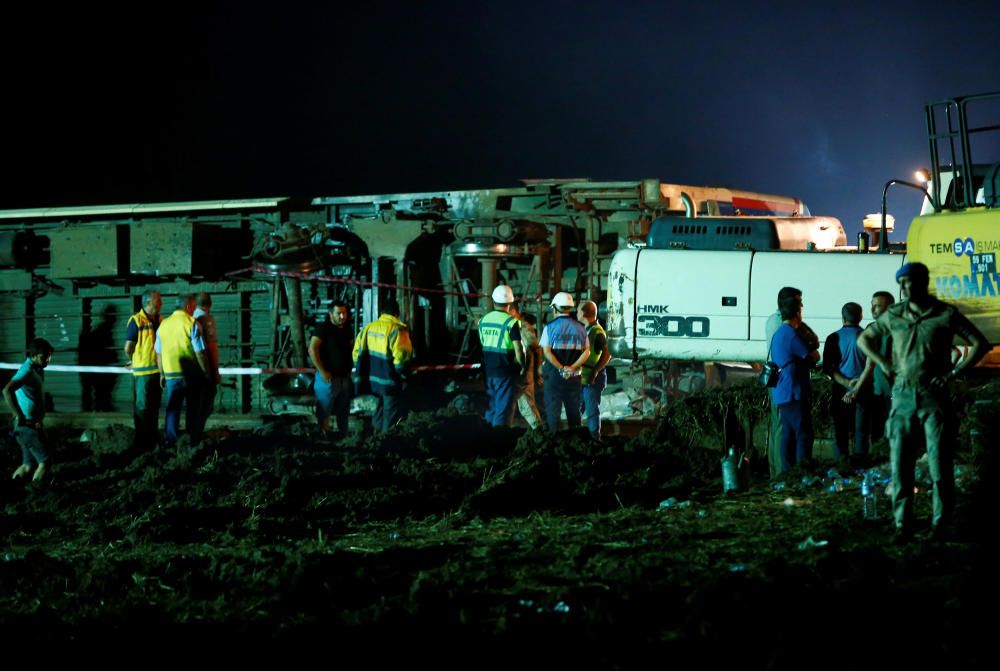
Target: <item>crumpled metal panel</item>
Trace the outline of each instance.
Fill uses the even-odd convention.
[[[166,222],[146,222],[138,223],[130,227],[130,273],[137,274],[159,276],[164,275],[192,273],[194,228],[192,223],[184,221],[170,221]]]

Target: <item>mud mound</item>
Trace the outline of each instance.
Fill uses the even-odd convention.
[[[0,497],[0,624],[5,636],[27,643],[80,641],[164,649],[180,640],[226,650],[327,648],[365,651],[369,661],[426,661],[441,666],[574,665],[613,668],[647,667],[646,658],[710,666],[736,663],[753,668],[802,668],[802,664],[864,666],[887,650],[885,640],[922,641],[890,650],[895,662],[981,665],[988,618],[979,618],[997,581],[987,541],[994,517],[975,515],[976,496],[960,490],[956,535],[946,543],[888,544],[889,519],[864,520],[854,474],[797,473],[777,490],[761,483],[738,495],[719,495],[719,457],[746,424],[764,419],[763,389],[715,391],[674,404],[653,428],[630,440],[591,441],[585,432],[557,434],[489,429],[477,418],[449,412],[415,413],[387,434],[334,443],[317,439],[311,422],[281,422],[254,432],[221,432],[195,447],[183,440],[174,450],[138,451],[127,447],[129,434],[67,435],[59,445],[52,479],[43,487],[5,481]],[[995,449],[996,408],[982,403],[972,412],[964,434],[977,436],[977,468],[986,468]],[[924,492],[916,499],[918,519],[928,519],[931,499]],[[17,464],[10,448],[0,458],[6,468]],[[850,657],[821,654],[833,645]],[[981,489],[981,501],[995,500],[995,492]],[[978,483],[996,481],[984,471]]]

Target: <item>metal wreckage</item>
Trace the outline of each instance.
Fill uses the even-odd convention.
[[[0,337],[3,363],[18,364],[26,341],[41,336],[54,344],[56,352],[46,386],[58,411],[88,409],[81,377],[119,364],[125,321],[139,309],[144,290],[160,290],[169,312],[172,294],[211,291],[219,330],[223,383],[216,412],[234,414],[307,411],[310,406],[307,343],[310,325],[322,319],[333,300],[346,301],[356,330],[377,316],[380,300],[395,295],[412,333],[418,371],[438,376],[442,403],[468,401],[478,375],[477,319],[488,310],[489,290],[499,282],[510,284],[525,310],[543,314],[551,296],[561,290],[605,304],[610,263],[617,250],[645,243],[654,222],[682,222],[681,233],[701,247],[725,248],[754,242],[743,235],[750,220],[769,229],[769,245],[800,248],[844,244],[843,229],[835,218],[813,217],[798,199],[717,188],[670,185],[656,181],[526,180],[521,187],[352,197],[283,198],[26,209],[0,212],[0,301],[6,316]],[[605,414],[618,418],[647,416],[673,395],[724,381],[727,372],[741,373],[746,365],[708,366],[666,362],[618,360]],[[112,405],[124,411],[131,405],[129,384],[116,384]]]

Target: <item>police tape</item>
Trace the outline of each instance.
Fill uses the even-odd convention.
[[[316,369],[308,368],[280,368],[258,367],[225,367],[219,369],[220,375],[243,375],[314,374]],[[105,374],[132,374],[132,369],[119,366],[99,366],[50,364],[45,369],[46,371],[57,372],[92,373]],[[408,372],[421,372],[451,370],[472,370],[479,369],[482,364],[478,363],[464,364],[421,365],[408,368]],[[0,362],[0,369],[16,370],[20,368],[22,364]]]

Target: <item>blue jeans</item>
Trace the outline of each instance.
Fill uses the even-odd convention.
[[[550,431],[554,432],[559,429],[561,410],[565,407],[569,427],[573,428],[581,426],[580,402],[582,385],[579,376],[567,380],[563,378],[553,366],[547,365],[543,369],[545,395],[546,420]]]
[[[779,410],[781,421],[781,472],[789,471],[793,464],[801,464],[812,457],[813,439],[813,430],[811,414],[811,399],[803,399],[779,405]]]
[[[33,463],[42,464],[46,462],[48,458],[48,454],[45,444],[44,431],[24,426],[14,429],[14,436],[21,449],[22,455],[22,465],[26,465],[31,466]]]
[[[493,426],[510,426],[512,421],[515,407],[516,391],[515,380],[509,376],[487,376],[485,381],[487,394],[489,398],[489,405],[484,419]]]
[[[601,432],[601,426],[600,405],[603,391],[607,385],[607,378],[606,373],[603,369],[591,383],[582,387],[584,415],[586,419],[588,429],[593,438],[600,438]]]
[[[344,437],[348,431],[348,421],[353,390],[353,383],[349,377],[332,377],[330,382],[325,382],[320,374],[316,372],[313,389],[316,400],[316,416],[321,425],[325,424],[326,420],[331,417],[335,418],[339,434]]]
[[[201,438],[199,415],[201,411],[200,402],[201,385],[197,382],[182,378],[167,379],[166,384],[167,398],[165,416],[165,426],[166,442],[171,445],[176,444],[179,437],[179,427],[181,410],[186,407],[185,423],[191,435],[192,442],[198,442]]]

